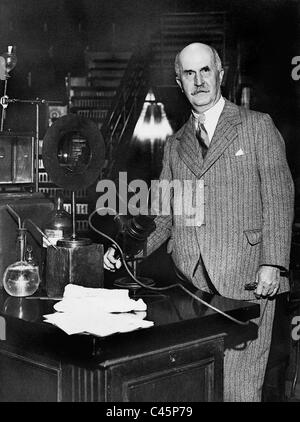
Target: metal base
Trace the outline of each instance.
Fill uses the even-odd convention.
[[[142,288],[144,288],[132,279],[132,278],[128,276],[129,277],[124,277],[116,279],[114,282],[114,286],[121,288],[131,289],[132,290],[136,290]],[[155,285],[155,283],[153,279],[146,277],[142,277],[138,276],[137,279],[147,287],[151,287]]]
[[[91,239],[85,238],[74,239],[68,238],[70,239],[64,239],[58,240],[56,245],[60,247],[71,248],[73,248],[81,246],[86,246],[91,244],[92,243]]]

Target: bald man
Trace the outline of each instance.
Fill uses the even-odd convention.
[[[196,182],[202,180],[204,188],[202,201],[198,205],[203,207],[201,221],[194,220],[194,224],[184,224],[180,215],[161,215],[156,218],[156,229],[147,242],[148,255],[169,238],[168,249],[176,266],[192,284],[200,289],[235,299],[255,301],[261,305],[261,317],[255,321],[259,327],[257,339],[248,343],[246,347],[226,350],[224,362],[224,401],[253,402],[261,400],[261,393],[270,347],[276,295],[289,290],[289,283],[286,275],[289,268],[289,261],[293,212],[294,188],[285,153],[285,144],[269,115],[244,109],[224,99],[221,94],[221,85],[224,73],[218,53],[210,46],[199,43],[193,43],[184,48],[175,58],[176,82],[192,106],[191,117],[178,132],[169,138],[165,146],[161,180],[175,180]],[[109,249],[104,258],[104,268],[113,271],[122,264],[113,255],[113,250]]]

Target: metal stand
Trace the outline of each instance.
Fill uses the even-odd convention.
[[[114,286],[121,288],[124,288],[129,289],[135,292],[137,290],[143,287],[135,281],[129,276],[125,276],[117,279],[114,282]],[[146,277],[142,277],[137,275],[137,265],[138,261],[142,261],[144,259],[142,258],[129,258],[125,261],[132,264],[132,270],[133,274],[139,281],[145,285],[145,286],[150,287],[155,285],[155,283],[153,279]]]
[[[5,109],[6,109],[8,104],[7,104],[5,100],[8,99],[7,94],[6,96],[7,90],[7,79],[5,79],[4,90],[4,94],[0,101],[1,101],[2,108],[1,119],[1,133],[3,130],[3,128],[5,116]]]
[[[76,204],[75,195],[75,191],[72,191],[72,237],[71,235],[73,241],[74,240],[76,239]]]
[[[91,245],[92,243],[91,239],[87,238],[77,238],[76,229],[76,208],[75,191],[72,191],[72,234],[70,238],[65,238],[58,241],[56,245],[67,248],[75,248],[75,247]]]

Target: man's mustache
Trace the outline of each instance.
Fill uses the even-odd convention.
[[[202,87],[199,87],[192,92],[191,95],[196,95],[201,92],[209,92],[209,88],[205,86],[200,86]]]

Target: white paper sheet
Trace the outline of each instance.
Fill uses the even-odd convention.
[[[54,305],[56,312],[52,314],[44,315],[45,321],[55,325],[70,335],[78,333],[88,333],[102,337],[110,335],[114,333],[132,331],[141,328],[147,328],[152,326],[154,322],[145,320],[146,314],[146,304],[142,299],[134,300],[129,297],[129,291],[125,289],[117,289],[113,290],[94,288],[86,288],[74,285],[67,285],[62,300]]]

